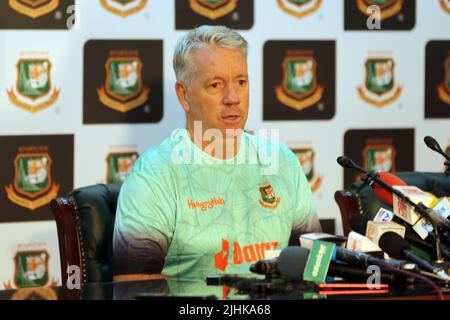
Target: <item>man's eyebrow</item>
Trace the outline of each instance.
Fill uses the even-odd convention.
[[[207,78],[204,82],[204,85],[208,85],[217,80],[221,81],[223,80],[222,78],[218,76],[214,76],[214,77]]]
[[[204,81],[206,82],[210,82],[216,80],[222,80],[222,78],[218,76],[215,76],[213,77],[208,78]]]
[[[205,80],[205,83],[209,83],[215,80],[218,80],[223,81],[223,78],[219,76],[216,76],[208,78]],[[245,78],[248,79],[248,74],[246,73],[244,74],[240,74],[235,77],[235,79],[241,78]]]

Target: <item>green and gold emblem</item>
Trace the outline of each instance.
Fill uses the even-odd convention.
[[[189,4],[192,10],[197,13],[203,16],[212,20],[215,20],[222,17],[227,15],[236,9],[237,4],[238,0],[189,0]]]
[[[450,51],[444,63],[445,76],[444,81],[444,82],[437,87],[438,94],[441,100],[447,104],[450,105]]]
[[[137,53],[132,51],[116,52],[113,51],[105,64],[106,72],[106,78],[105,85],[97,90],[100,101],[106,106],[117,111],[124,113],[141,106],[147,102],[149,97],[150,89],[143,86],[142,79],[142,74],[143,64]]]
[[[388,172],[395,173],[395,163],[396,151],[393,145],[388,143],[369,143],[363,150],[363,162],[365,170],[369,171],[374,170],[380,172]]]
[[[11,8],[18,12],[31,18],[36,19],[52,12],[59,6],[59,0],[8,0],[8,3]]]
[[[389,18],[399,13],[402,9],[404,0],[356,0],[357,7],[362,13],[368,16],[372,15],[372,11],[368,10],[369,7],[374,5],[379,7],[381,11],[381,20]]]
[[[51,70],[52,65],[49,59],[20,59],[16,65],[17,73],[16,87],[6,91],[11,102],[18,107],[33,113],[49,107],[55,103],[59,96],[60,90],[52,89]]]
[[[325,88],[317,83],[317,63],[311,52],[292,50],[288,50],[282,64],[283,76],[282,84],[275,88],[276,96],[279,101],[285,105],[299,111],[314,105],[320,101]]]
[[[389,58],[371,58],[366,61],[365,67],[366,77],[364,86],[358,87],[358,93],[361,99],[368,103],[377,107],[383,107],[393,102],[399,98],[402,92],[402,88],[396,84],[395,77],[395,63],[393,59]]]
[[[315,155],[315,151],[311,148],[297,148],[292,150],[298,159],[300,164],[307,179],[310,184],[312,192],[314,192],[320,187],[323,177],[317,175],[315,171],[314,161]]]
[[[18,251],[15,256],[14,260],[15,264],[14,283],[16,287],[21,288],[33,287],[37,287],[46,285],[49,280],[48,264],[49,260],[49,255],[47,251]]]
[[[280,9],[289,14],[293,16],[298,18],[302,18],[315,12],[320,8],[322,0],[277,0],[278,5]]]
[[[11,296],[10,300],[22,300],[20,301],[27,300],[58,300],[58,295],[55,289],[50,287],[35,287],[33,288],[23,288],[16,290],[12,296]]]
[[[107,166],[106,183],[122,183],[132,168],[133,165],[139,156],[137,152],[114,152],[109,154],[106,158]]]
[[[449,14],[450,14],[450,0],[439,0],[440,4],[442,9]]]
[[[259,186],[259,191],[261,198],[259,202],[264,208],[276,209],[278,206],[280,202],[280,197],[277,197],[273,188],[270,184],[264,184]]]
[[[14,160],[14,181],[11,185],[5,186],[6,192],[9,200],[18,205],[29,209],[34,210],[47,204],[58,195],[59,188],[59,184],[53,182],[51,173],[52,167],[52,160],[49,154],[45,152],[32,152],[28,153],[21,153],[17,154]]]
[[[148,0],[100,0],[100,3],[104,9],[112,13],[125,18],[138,12],[142,10],[146,7]]]

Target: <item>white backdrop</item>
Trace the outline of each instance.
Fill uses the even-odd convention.
[[[289,15],[280,9],[276,0],[254,0],[254,23],[252,29],[239,31],[249,41],[250,111],[247,128],[251,130],[280,128],[280,141],[290,146],[307,145],[314,149],[316,156],[314,166],[316,171],[323,179],[320,187],[314,194],[320,219],[336,219],[336,232],[342,232],[339,210],[333,199],[334,191],[343,188],[343,172],[334,159],[343,154],[345,131],[353,129],[415,128],[415,171],[441,171],[443,161],[440,156],[428,150],[423,142],[424,135],[432,135],[445,147],[450,144],[449,118],[424,119],[425,97],[425,47],[430,40],[449,40],[450,14],[441,9],[439,0],[417,0],[415,28],[405,31],[344,31],[344,3],[338,0],[323,0],[318,11],[301,19]],[[176,127],[184,126],[184,115],[177,101],[174,89],[175,78],[171,62],[174,45],[185,30],[175,30],[175,1],[161,0],[150,0],[142,11],[125,18],[106,11],[97,0],[77,0],[76,7],[78,15],[75,27],[70,30],[0,30],[0,88],[4,91],[0,96],[0,136],[73,134],[75,138],[74,149],[74,188],[104,182],[106,171],[105,157],[112,149],[129,147],[141,153],[164,138]],[[163,118],[159,123],[137,124],[83,124],[83,49],[86,42],[93,39],[132,39],[163,40],[163,71],[164,93]],[[267,40],[336,40],[336,112],[331,120],[263,121],[263,46]],[[13,106],[5,91],[16,84],[16,64],[22,52],[47,52],[52,64],[52,78],[54,86],[62,90],[55,105],[33,114]],[[13,279],[15,269],[14,258],[19,242],[45,243],[51,257],[49,268],[52,277],[60,280],[56,230],[53,222],[31,222],[36,218],[30,213],[30,222],[12,223],[0,223],[0,288]],[[396,62],[395,77],[404,90],[398,100],[383,108],[377,108],[369,105],[359,98],[356,88],[364,83],[365,72],[364,63],[372,51],[388,51]],[[0,217],[5,211],[0,206]]]

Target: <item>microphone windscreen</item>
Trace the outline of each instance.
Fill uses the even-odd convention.
[[[355,166],[352,160],[345,156],[339,156],[337,159],[338,164],[344,168],[354,168]]]
[[[398,234],[394,232],[386,232],[380,237],[378,245],[385,252],[391,257],[397,259],[402,259],[403,257],[402,252],[410,246],[408,242]]]
[[[350,219],[349,223],[352,230],[358,233],[363,234],[365,233],[366,227],[365,219],[363,215],[361,214],[353,214]]]
[[[432,137],[430,136],[426,136],[424,139],[425,144],[431,149],[437,151],[439,149],[439,145],[436,140]]]
[[[376,182],[371,186],[375,195],[376,195],[378,199],[392,207],[393,205],[393,194],[389,191],[385,189]],[[395,175],[387,172],[380,172],[379,174],[379,178],[387,184],[391,186],[397,186],[395,185],[403,186],[407,186],[407,184],[401,179]]]
[[[303,280],[303,273],[308,259],[309,253],[309,249],[301,247],[295,246],[291,246],[282,250],[278,258],[277,266],[278,270],[281,275],[293,280]]]

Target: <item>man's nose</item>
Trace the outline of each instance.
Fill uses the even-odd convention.
[[[240,102],[240,96],[237,89],[234,85],[231,84],[226,86],[224,94],[224,102],[226,105],[230,105],[239,104]]]

